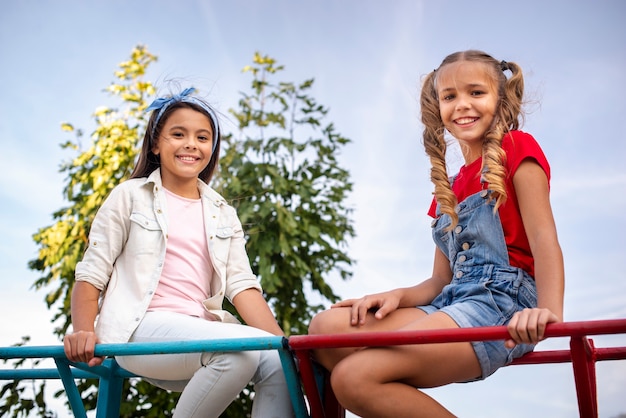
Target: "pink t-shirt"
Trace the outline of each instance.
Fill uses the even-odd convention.
[[[165,190],[166,194],[168,221],[168,235],[165,260],[159,283],[148,309],[150,311],[171,311],[208,319],[213,319],[204,307],[202,301],[209,298],[211,294],[210,285],[213,273],[213,267],[210,259],[204,224],[202,205],[202,199],[187,199]]]

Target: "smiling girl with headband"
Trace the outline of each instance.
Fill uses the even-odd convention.
[[[100,208],[91,227],[88,247],[81,262],[77,263],[71,308],[73,331],[64,338],[65,353],[71,361],[86,362],[93,367],[104,360],[94,356],[95,343],[150,342],[253,337],[283,334],[263,296],[260,285],[250,266],[242,226],[235,211],[220,195],[207,185],[218,163],[220,146],[219,124],[215,112],[189,88],[176,95],[155,100],[146,111],[152,111],[137,164],[129,179],[116,187]],[[222,353],[213,352],[199,353],[116,357],[121,366],[164,389],[182,392],[173,417],[218,417],[251,381],[256,385],[252,417],[291,417],[293,413],[279,356],[275,350]],[[222,306],[225,297],[229,299],[247,325],[243,325]]]
[[[498,61],[482,51],[465,51],[449,55],[436,70],[426,76],[421,93],[421,111],[424,127],[423,142],[431,163],[431,175],[435,197],[429,213],[433,218],[432,233],[436,246],[432,276],[415,286],[343,301],[313,318],[309,331],[314,334],[372,331],[417,330],[506,325],[511,337],[509,341],[488,341],[322,350],[315,352],[317,360],[331,372],[331,383],[338,400],[346,408],[362,417],[449,417],[453,414],[420,389],[486,378],[499,368],[528,352],[543,338],[546,324],[563,320],[564,267],[549,198],[550,169],[542,150],[532,136],[519,130],[524,86],[521,69],[517,64]],[[446,164],[446,131],[459,142],[466,163],[455,176],[449,177]]]

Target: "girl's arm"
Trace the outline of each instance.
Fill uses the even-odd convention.
[[[82,281],[77,281],[74,285],[72,293],[71,310],[71,314],[73,329],[73,334],[67,334],[64,338],[64,347],[65,353],[69,360],[79,362],[84,362],[92,366],[102,364],[103,358],[99,357],[94,357],[94,351],[95,345],[98,341],[94,329],[94,325],[98,310],[98,302],[100,291],[90,283]]]
[[[239,314],[247,325],[264,330],[274,335],[283,336],[284,333],[278,324],[275,318],[261,292],[255,288],[251,288],[240,292],[233,298],[232,302]]]
[[[536,343],[543,339],[546,323],[563,321],[564,275],[563,255],[559,243],[549,197],[549,187],[547,175],[537,163],[531,160],[525,160],[518,168],[513,178],[513,182],[517,196],[524,227],[528,238],[535,265],[535,278],[538,296],[538,305],[536,309],[526,309],[516,314],[509,324],[508,328],[515,342]],[[508,346],[514,345],[513,341],[508,341]]]
[[[450,283],[452,275],[448,259],[440,249],[436,248],[434,259],[433,273],[430,278],[414,286],[406,288],[400,288],[386,292],[365,296],[359,299],[350,299],[339,302],[330,307],[351,307],[352,311],[351,320],[352,325],[364,324],[369,310],[376,309],[375,317],[380,320],[398,308],[403,308],[420,306],[430,304],[435,297],[440,294],[444,286]]]

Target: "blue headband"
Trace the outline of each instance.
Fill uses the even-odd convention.
[[[207,104],[193,96],[189,95],[195,91],[195,88],[190,87],[177,94],[170,97],[163,97],[155,99],[146,110],[146,112],[154,110],[160,110],[155,119],[152,134],[154,136],[156,128],[160,119],[167,108],[172,104],[181,102],[190,103],[200,106],[203,109],[208,113],[213,123],[213,137],[212,152],[215,151],[219,138],[219,132],[218,121],[215,113]]]

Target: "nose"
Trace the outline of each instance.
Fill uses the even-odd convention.
[[[465,110],[470,108],[471,106],[469,98],[465,95],[459,95],[456,102],[456,107],[455,105],[456,110]]]
[[[185,149],[191,149],[189,150],[197,149],[196,139],[192,136],[188,136],[186,142],[184,146]]]

